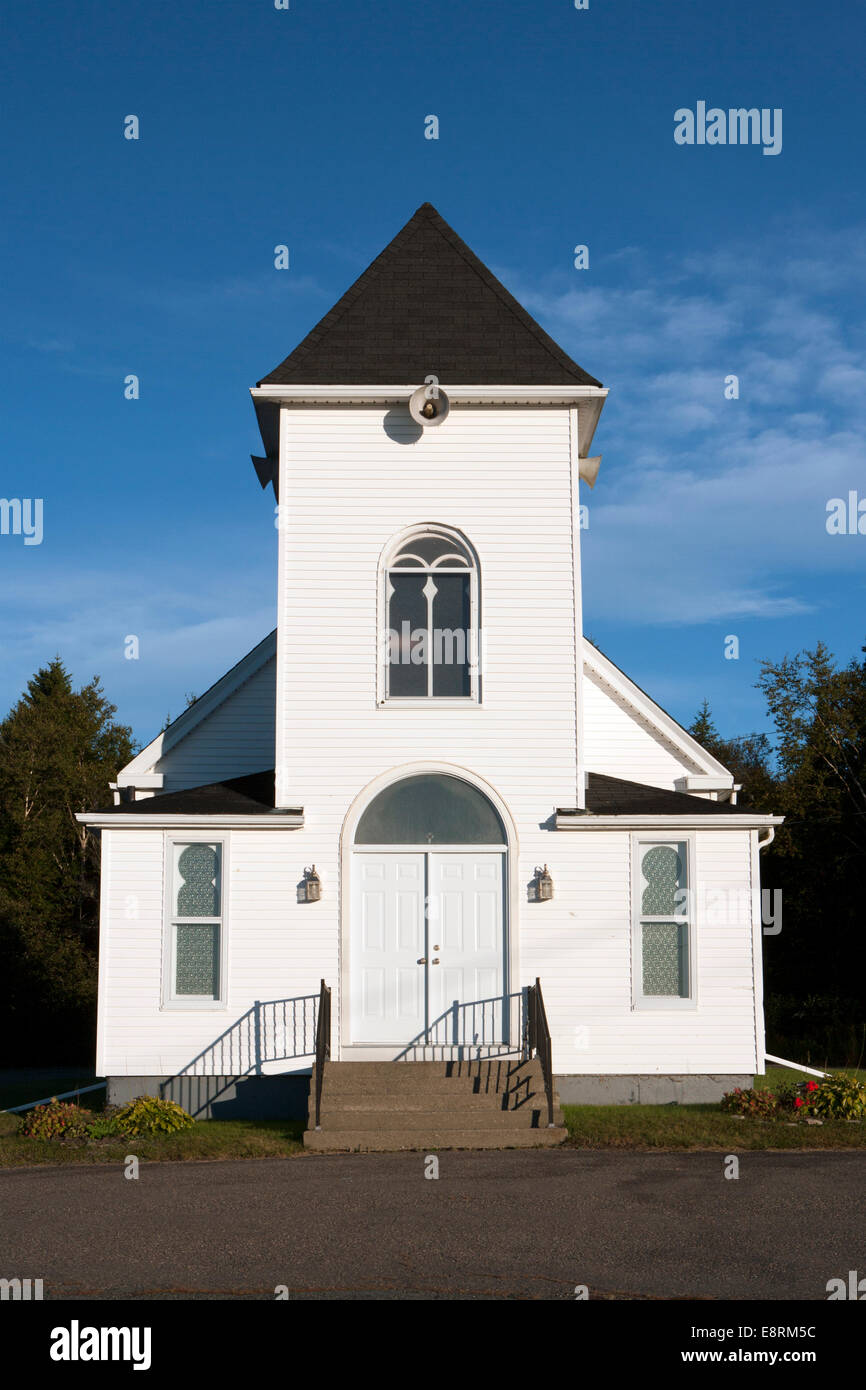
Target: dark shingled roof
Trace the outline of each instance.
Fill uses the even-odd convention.
[[[633,814],[672,815],[709,814],[749,814],[748,808],[728,802],[720,802],[678,791],[662,789],[604,775],[590,772],[587,779],[586,808],[588,812],[601,815]]]
[[[600,386],[553,341],[428,202],[420,207],[406,225],[286,359],[257,385],[421,384],[428,374],[435,374],[442,384],[585,385]]]
[[[181,790],[107,808],[107,813],[126,814],[185,814],[206,815],[259,814],[274,810],[275,790],[274,770],[269,770],[195,788]],[[590,772],[587,781],[586,813],[602,815],[629,815],[750,814],[749,809],[743,806],[714,801],[693,795],[649,786]]]
[[[194,788],[165,793],[133,802],[124,802],[106,809],[111,813],[124,814],[166,814],[239,815],[260,814],[274,810],[275,794],[275,775],[272,769]]]

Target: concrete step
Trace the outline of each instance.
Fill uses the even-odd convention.
[[[479,1114],[516,1118],[548,1107],[544,1093],[536,1094],[506,1106],[502,1096],[480,1096],[459,1093],[452,1095],[440,1093],[406,1096],[396,1096],[371,1092],[367,1093],[336,1095],[328,1092],[322,1102],[322,1113],[380,1111],[395,1114],[423,1113],[430,1114]]]
[[[498,1111],[485,1109],[446,1109],[434,1112],[423,1107],[407,1108],[397,1111],[378,1108],[358,1109],[332,1106],[322,1111],[321,1126],[323,1131],[351,1129],[360,1131],[423,1130],[438,1128],[475,1130],[486,1129],[507,1132],[517,1132],[536,1127],[547,1127],[546,1110],[512,1111]]]
[[[480,1096],[500,1097],[507,1092],[522,1100],[528,1093],[544,1091],[543,1078],[539,1067],[532,1063],[481,1072],[469,1069],[449,1071],[440,1063],[435,1071],[429,1071],[421,1064],[385,1064],[390,1070],[367,1070],[368,1065],[378,1068],[379,1064],[347,1063],[336,1064],[330,1063],[325,1066],[322,1091],[332,1097],[357,1094],[385,1094],[397,1096],[474,1094]]]
[[[485,1090],[475,1091],[471,1084],[455,1083],[407,1087],[373,1086],[368,1085],[354,1086],[348,1084],[332,1085],[326,1079],[322,1092],[323,1104],[327,1096],[328,1104],[381,1099],[395,1105],[423,1102],[440,1105],[455,1104],[481,1105],[493,1108],[521,1108],[530,1103],[536,1103],[546,1098],[543,1086],[533,1081],[508,1091]]]
[[[568,1136],[565,1127],[530,1129],[468,1129],[431,1127],[425,1130],[395,1130],[377,1132],[361,1130],[320,1131],[309,1130],[304,1133],[304,1145],[308,1150],[322,1152],[394,1152],[403,1151],[428,1152],[438,1149],[492,1149],[550,1147],[560,1144]]]
[[[462,1062],[328,1062],[324,1066],[320,1130],[308,1129],[303,1140],[308,1149],[319,1151],[386,1151],[464,1148],[537,1147],[560,1143],[566,1134],[556,1096],[553,1127],[547,1127],[547,1106],[539,1060],[505,1058]],[[311,1114],[315,1101],[315,1067],[311,1081]]]

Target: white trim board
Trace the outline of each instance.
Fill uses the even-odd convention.
[[[555,818],[555,830],[571,831],[621,828],[630,829],[646,828],[651,830],[701,828],[738,830],[759,828],[783,824],[784,817],[757,814],[739,813],[633,814],[612,814],[596,815],[590,812],[573,814],[557,811]]]
[[[267,385],[249,388],[254,401],[271,402],[292,405],[305,403],[322,404],[389,404],[407,400],[422,383],[416,382],[374,385],[364,383],[316,385],[311,384]],[[604,402],[609,392],[609,388],[588,385],[541,385],[535,386],[499,384],[451,384],[443,382],[441,388],[452,402],[491,404],[522,404],[535,403],[555,406],[588,404],[592,402]],[[600,412],[600,405],[594,405],[595,412]]]
[[[191,829],[195,827],[210,828],[298,829],[304,827],[304,815],[302,810],[227,815],[217,814],[124,813],[120,814],[94,812],[77,814],[76,819],[79,823],[95,828],[105,829],[134,827],[141,828],[161,829],[178,827]]]

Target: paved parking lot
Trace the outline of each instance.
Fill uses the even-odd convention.
[[[438,1179],[426,1179],[424,1155],[305,1156],[294,1159],[145,1165],[137,1182],[112,1166],[7,1169],[0,1172],[0,1277],[43,1278],[46,1298],[272,1298],[277,1285],[288,1285],[291,1298],[490,1298],[571,1299],[577,1285],[587,1285],[593,1297],[825,1300],[827,1280],[856,1268],[866,1276],[866,1155],[858,1153],[741,1155],[739,1180],[725,1179],[723,1154],[627,1154],[560,1151],[440,1154]]]

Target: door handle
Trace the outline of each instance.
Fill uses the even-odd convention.
[[[426,957],[423,957],[418,959],[416,963],[419,964],[425,964],[425,966],[428,962]]]
[[[440,963],[438,956],[437,958],[434,958],[431,962],[432,966]]]

